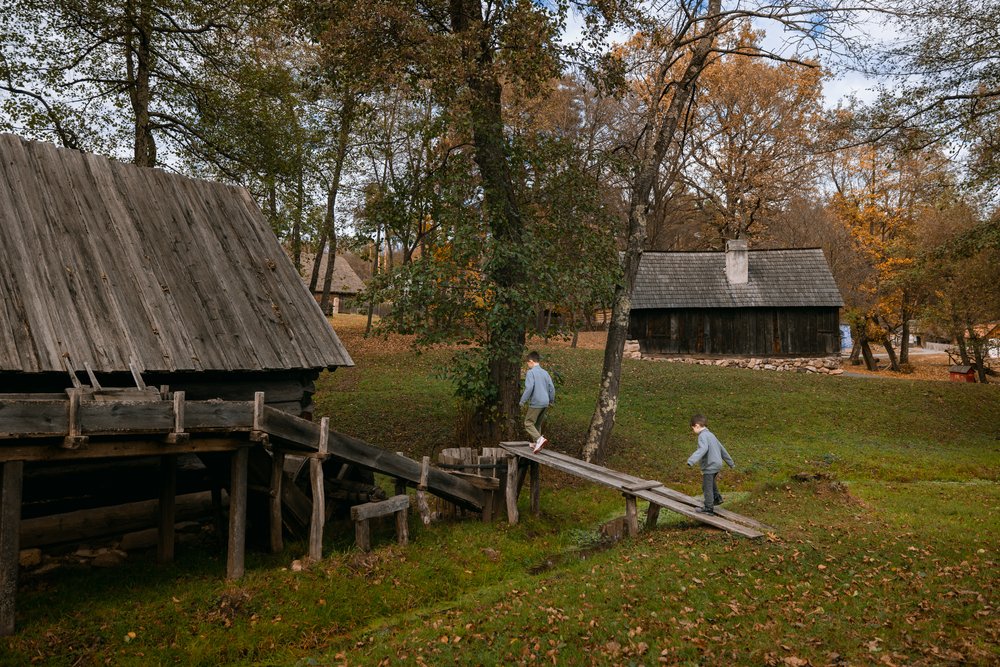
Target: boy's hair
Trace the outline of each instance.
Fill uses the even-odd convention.
[[[536,363],[540,363],[541,358],[539,353],[536,351],[532,351],[527,355],[527,359]]]
[[[699,425],[705,427],[707,426],[707,420],[705,416],[701,414],[696,414],[690,418],[690,426]]]

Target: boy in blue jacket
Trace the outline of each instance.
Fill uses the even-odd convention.
[[[696,509],[697,512],[715,515],[714,506],[722,504],[723,499],[717,487],[716,478],[722,467],[723,462],[735,469],[735,464],[723,445],[718,439],[707,427],[707,421],[705,415],[697,414],[691,418],[690,423],[692,430],[698,437],[698,448],[689,458],[687,462],[688,466],[692,466],[700,461],[703,477],[702,483],[704,496],[704,507]]]
[[[537,454],[549,441],[541,435],[540,431],[547,409],[555,402],[555,389],[550,375],[540,366],[540,355],[536,350],[528,355],[527,362],[528,370],[525,377],[525,388],[520,400],[520,406],[527,405],[524,423],[525,429],[533,440],[532,451]]]

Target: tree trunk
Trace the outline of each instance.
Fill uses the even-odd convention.
[[[150,111],[151,96],[150,77],[152,63],[151,59],[152,11],[150,0],[139,0],[137,3],[130,1],[126,3],[126,12],[130,24],[126,28],[125,44],[126,66],[126,74],[129,85],[128,92],[133,113],[134,133],[134,152],[133,163],[139,166],[152,167],[156,165],[156,146],[151,126]]]
[[[371,282],[375,280],[379,270],[379,261],[381,242],[381,227],[376,225],[376,234],[373,251],[372,268]],[[367,337],[371,334],[375,297],[374,292],[370,292],[368,303],[366,328],[364,336]]]
[[[482,180],[484,208],[492,236],[491,253],[485,265],[485,274],[494,287],[495,298],[485,349],[494,404],[480,406],[479,435],[490,439],[515,437],[519,417],[519,391],[521,356],[524,350],[526,325],[531,308],[519,297],[527,277],[523,244],[524,222],[516,199],[502,115],[501,85],[493,68],[494,56],[489,30],[484,24],[482,3],[478,0],[452,0],[449,7],[452,29],[462,40],[462,55],[467,68],[465,81],[471,94],[469,111],[476,164]]]
[[[867,370],[872,371],[878,371],[878,366],[877,362],[870,348],[869,342],[866,337],[860,341],[860,345],[862,353]]]
[[[602,458],[607,449],[616,417],[623,353],[631,310],[631,297],[647,236],[647,217],[650,210],[652,190],[669,149],[673,153],[668,173],[660,184],[667,191],[672,180],[676,178],[680,156],[678,133],[682,131],[682,121],[695,92],[696,83],[704,67],[719,28],[721,0],[709,0],[704,13],[704,29],[690,44],[691,56],[680,81],[668,81],[671,65],[669,57],[660,67],[657,80],[666,93],[673,86],[673,95],[665,112],[653,107],[647,115],[645,136],[656,136],[651,154],[647,152],[641,158],[631,185],[631,199],[628,220],[628,236],[623,268],[623,276],[615,290],[597,402],[591,421],[583,451],[583,458],[588,461]],[[680,49],[687,36],[678,34],[675,43]]]
[[[906,305],[907,296],[904,291],[903,298],[904,305],[901,312],[902,318],[901,334],[899,360],[900,365],[909,363],[908,355],[909,351],[910,323],[909,322],[910,315],[908,307]]]
[[[309,286],[310,292],[314,294],[316,290],[318,283],[321,260],[326,249],[327,240],[326,231],[326,225],[322,230],[315,256],[315,260],[312,268]]]
[[[984,340],[976,334],[973,326],[970,322],[967,326],[969,336],[969,340],[972,344],[972,346],[976,369],[979,382],[984,383],[988,382],[986,368],[984,350]]]
[[[889,360],[890,370],[896,372],[900,371],[899,363],[894,349],[891,342],[891,338],[887,335],[883,342],[883,346],[886,351]]]
[[[351,129],[353,123],[357,100],[353,93],[347,92],[344,97],[338,134],[337,151],[335,157],[334,170],[327,193],[327,207],[325,219],[326,235],[330,245],[328,254],[329,258],[325,272],[320,307],[325,314],[329,310],[330,294],[336,258],[336,242],[335,207],[344,164],[346,160]]]
[[[296,207],[291,234],[291,239],[293,262],[297,272],[301,272],[302,231],[302,227],[304,208],[304,195],[303,170],[301,162],[302,159],[300,154],[297,174],[296,189]]]

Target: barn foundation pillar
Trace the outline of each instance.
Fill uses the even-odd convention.
[[[19,541],[23,479],[23,461],[9,461],[0,464],[0,637],[13,634],[15,627],[16,601],[19,561]]]

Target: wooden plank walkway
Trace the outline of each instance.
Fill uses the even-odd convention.
[[[532,453],[530,442],[502,442],[500,447],[520,458],[553,468],[577,477],[618,490],[627,497],[631,496],[649,502],[651,509],[661,507],[708,525],[750,538],[760,538],[772,528],[753,519],[719,507],[715,509],[718,516],[703,514],[695,510],[703,505],[701,498],[692,497],[669,488],[658,481],[648,480],[577,459],[561,453],[545,449],[537,453]]]

